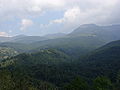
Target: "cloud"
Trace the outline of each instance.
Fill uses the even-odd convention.
[[[55,9],[62,8],[64,6],[65,2],[64,0],[42,0],[44,1],[40,0],[0,0],[0,14],[1,14],[0,16],[2,16],[6,15],[6,17],[16,16],[23,17],[31,15],[36,15],[36,13],[39,14],[43,13],[45,10],[50,9]]]
[[[49,24],[43,25],[41,26],[46,28],[48,28],[56,26],[59,24],[64,25],[61,27],[61,31],[66,32],[66,31],[69,32],[78,27],[79,27],[79,25],[83,24],[87,24],[91,23],[100,24],[100,25],[102,24],[106,25],[104,24],[113,24],[113,22],[112,21],[115,20],[114,23],[119,18],[118,16],[116,17],[117,19],[113,19],[114,15],[118,15],[116,11],[114,10],[119,11],[118,9],[116,10],[115,8],[118,2],[118,0],[98,0],[100,1],[96,0],[79,0],[73,1],[75,0],[70,0],[70,2],[68,2],[68,6],[65,6],[68,8],[66,8],[62,18],[55,19],[50,21]],[[115,12],[116,13],[113,13],[111,12]],[[112,20],[111,23],[110,20]],[[120,21],[119,22],[120,24]]]
[[[23,18],[23,17],[25,18],[29,16],[31,16],[43,14],[43,12],[46,12],[47,14],[47,11],[52,10],[59,10],[57,11],[61,10],[65,11],[72,8],[75,9],[74,7],[79,7],[81,11],[81,14],[85,14],[84,13],[88,15],[87,17],[90,16],[90,18],[95,17],[99,14],[100,16],[104,18],[105,16],[107,17],[109,12],[109,14],[115,10],[116,4],[118,8],[120,3],[119,0],[42,0],[44,1],[38,0],[0,0],[0,16],[3,17],[7,17],[7,18],[12,16],[13,17],[18,16]],[[60,20],[56,20],[54,21],[61,22]],[[99,20],[99,18],[95,18],[97,19],[98,22]],[[115,15],[117,13],[116,11]],[[110,19],[112,17],[111,15]],[[71,12],[72,12],[72,11],[68,11]],[[74,11],[76,10],[72,10]],[[97,12],[98,14],[96,14]]]
[[[21,23],[21,27],[20,30],[22,30],[22,31],[27,29],[28,28],[33,25],[33,21],[29,19],[22,19]]]
[[[72,8],[67,10],[64,14],[63,18],[54,20],[50,23],[71,23],[77,20],[75,19],[79,19],[77,18],[79,17],[83,14],[85,13],[81,13],[80,8],[78,7],[74,7]]]
[[[74,5],[66,10],[63,16],[63,18],[52,20],[50,23],[75,23],[75,24],[77,23],[81,24],[90,23],[94,23],[101,24],[105,22],[110,19],[112,19],[113,15],[111,17],[112,12],[116,11],[115,10],[114,7],[116,7],[118,0],[98,0],[100,1],[96,0],[77,0],[76,2],[73,0],[70,1],[74,4]],[[87,3],[87,7],[86,5]]]
[[[9,37],[8,33],[4,32],[0,32],[0,37]]]
[[[48,32],[44,30],[47,28],[52,31],[52,30],[54,26],[56,30],[56,27],[61,25],[60,30],[64,32],[65,31],[70,31],[82,24],[86,24],[91,23],[107,25],[108,24],[113,24],[120,23],[120,11],[119,13],[120,7],[119,8],[120,2],[120,0],[0,0],[0,19],[1,17],[0,23],[2,23],[9,20],[9,21],[15,18],[16,19],[17,17],[18,21],[15,22],[19,22],[20,19],[23,19],[21,22],[21,30],[25,30],[32,25],[35,28],[40,31],[39,29],[41,29],[38,27],[42,27],[43,32]],[[53,16],[48,14],[54,11]],[[27,19],[26,21],[26,18],[31,18],[31,20]],[[35,25],[34,26],[32,21],[34,21],[34,24],[37,24]],[[44,18],[41,17],[44,16]],[[22,18],[25,18],[25,21],[24,19]],[[11,29],[13,28],[8,28]]]
[[[31,0],[31,6],[30,4],[31,8],[29,8],[30,10],[35,11],[39,11],[40,9],[40,12],[43,8],[43,10],[46,9],[54,9],[63,7],[65,3],[64,0],[43,0],[45,1],[37,0]]]

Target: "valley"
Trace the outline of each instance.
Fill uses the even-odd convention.
[[[119,34],[120,30],[120,25],[103,26],[99,26],[92,24],[85,24],[76,29],[72,32],[68,34],[64,34],[48,35],[42,37],[40,36],[31,36],[21,35],[13,37],[0,37],[0,90],[119,90],[120,88],[120,38]]]

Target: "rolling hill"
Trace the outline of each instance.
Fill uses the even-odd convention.
[[[66,38],[54,39],[43,41],[42,41],[30,44],[35,47],[37,48],[35,48],[30,52],[35,52],[41,50],[39,49],[53,48],[57,49],[65,53],[74,57],[79,57],[81,55],[87,54],[89,52],[103,45],[104,45],[105,42],[101,40],[94,37],[70,37]]]
[[[17,51],[20,52],[36,52],[42,49],[50,48],[54,48],[62,51],[69,55],[73,56],[78,58],[81,53],[81,56],[86,54],[91,51],[96,49],[96,48],[100,47],[105,44],[114,40],[119,40],[120,38],[119,34],[120,30],[120,25],[114,25],[104,26],[100,26],[93,24],[84,24],[79,27],[72,32],[68,34],[61,34],[61,33],[50,35],[42,36],[32,36],[20,35],[12,37],[1,37],[0,40],[1,41],[0,46],[8,47],[13,48]]]
[[[28,81],[24,81],[30,83],[30,86],[35,87],[37,87],[37,89],[35,90],[39,90],[40,86],[39,88],[38,86],[42,80],[42,82],[47,82],[48,84],[46,85],[49,85],[53,87],[61,87],[66,83],[70,82],[72,80],[76,77],[79,76],[90,82],[95,78],[99,76],[104,76],[109,77],[115,84],[117,75],[120,69],[120,65],[119,67],[120,61],[120,41],[114,41],[112,42],[107,44],[93,51],[77,60],[73,59],[71,59],[71,56],[69,56],[60,50],[54,49],[47,49],[41,50],[38,52],[33,53],[29,54],[24,53],[7,59],[2,61],[0,64],[0,72],[8,72],[10,73],[6,75],[12,74],[12,75],[11,79],[14,81],[13,77],[14,78],[18,78],[16,77],[19,76],[19,78],[18,80],[24,78]],[[14,82],[19,85],[18,82]],[[23,80],[20,82],[24,83]],[[21,78],[20,76],[21,74],[22,76]],[[29,85],[28,83],[26,86]],[[26,77],[27,75],[27,79]]]
[[[4,68],[11,71],[12,72],[21,71],[23,74],[23,72],[29,76],[31,76],[33,80],[34,79],[35,79],[39,81],[40,80],[49,82],[53,82],[55,84],[61,83],[61,80],[64,81],[65,78],[69,78],[70,77],[66,77],[61,76],[64,75],[65,74],[62,74],[67,72],[67,70],[64,71],[64,67],[63,67],[64,65],[68,66],[67,63],[68,65],[72,61],[69,56],[62,52],[54,49],[45,49],[47,50],[42,50],[36,53],[28,54],[21,54],[17,56],[4,60],[0,63],[0,71],[3,67]],[[60,77],[61,77],[61,79],[59,82]],[[56,82],[57,80],[58,82]]]
[[[84,58],[82,61],[80,61],[86,69],[87,71],[87,68],[90,74],[91,72],[94,74],[91,74],[91,78],[93,76],[103,75],[104,77],[104,75],[109,77],[114,80],[115,80],[115,78],[117,74],[120,69],[120,41],[118,40],[119,41],[114,41],[105,45],[100,48],[97,49],[86,56]]]

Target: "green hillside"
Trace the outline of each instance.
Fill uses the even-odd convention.
[[[71,56],[69,56],[60,50],[53,49],[49,49],[41,50],[38,52],[33,53],[29,54],[24,53],[8,59],[4,60],[0,63],[0,74],[0,78],[1,84],[0,89],[6,87],[6,88],[10,88],[10,90],[14,90],[14,88],[18,88],[18,90],[68,90],[78,90],[99,90],[99,89],[96,88],[101,88],[100,90],[115,90],[119,90],[120,80],[119,76],[120,66],[119,67],[120,61],[120,41],[115,41],[110,43],[106,45],[93,51],[89,54],[85,56],[81,57],[77,60],[73,59],[71,59]],[[2,84],[3,81],[6,84]]]
[[[120,69],[120,41],[116,41],[109,43],[106,45],[92,52],[83,58],[85,59],[81,61],[85,66],[83,66],[87,68],[85,69],[88,69],[90,73],[93,72],[96,76],[99,75],[104,75],[109,77],[114,80],[115,80],[115,75],[116,77],[117,73]],[[92,74],[91,76],[93,76]]]
[[[39,51],[40,49],[53,48],[57,49],[75,58],[79,58],[77,57],[84,55],[93,50],[103,45],[104,43],[105,45],[105,42],[97,38],[93,37],[67,37],[65,38],[55,39],[43,41],[30,44],[33,46],[38,48],[31,50],[32,53],[32,51],[36,52],[34,51]]]
[[[39,88],[34,90],[41,90],[41,89],[45,90],[47,89],[43,89],[48,87],[51,90],[50,87],[52,87],[52,90],[54,86],[56,88],[55,84],[62,83],[60,82],[65,80],[63,79],[67,77],[64,77],[64,73],[66,73],[66,69],[63,73],[64,68],[63,66],[68,64],[68,63],[72,62],[68,55],[64,54],[64,53],[57,50],[52,49],[48,49],[46,50],[42,50],[37,53],[27,54],[21,54],[19,55],[6,60],[3,60],[0,64],[1,68],[0,71],[5,73],[2,74],[2,72],[0,75],[5,75],[5,77],[9,77],[7,78],[11,80],[16,79],[18,80],[14,82],[12,81],[10,82],[15,83],[15,85],[19,85],[21,83],[25,83],[27,82],[29,86],[27,87],[30,87],[31,85],[32,84],[32,87]],[[19,80],[23,79],[27,80],[25,82],[23,81],[19,82]],[[44,85],[41,87],[37,85],[42,85],[40,84]],[[12,79],[11,75],[14,76]],[[53,83],[54,85],[53,85],[49,83]],[[8,73],[8,76],[5,74]],[[27,88],[26,86],[23,88]],[[28,89],[26,90],[30,90],[32,89]],[[0,78],[1,80],[2,78],[2,77]],[[17,86],[15,86],[16,89]],[[16,78],[19,77],[18,79]],[[56,90],[55,88],[54,90]]]

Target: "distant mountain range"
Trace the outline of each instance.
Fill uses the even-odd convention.
[[[45,40],[52,39],[61,38],[65,36],[67,34],[61,33],[57,33],[55,34],[51,34],[43,36],[31,36],[23,35],[19,35],[11,37],[0,37],[0,42],[2,43],[6,42],[10,42],[19,43],[17,42],[22,43],[31,43],[39,41],[44,41]]]
[[[120,90],[119,88],[120,84],[120,49],[120,34],[119,36],[120,29],[120,25],[103,26],[99,26],[92,24],[85,24],[87,25],[82,25],[78,28],[72,32],[68,34],[59,34],[47,35],[43,37],[37,36],[32,36],[20,35],[13,37],[1,37],[0,40],[1,41],[0,46],[0,89],[3,90],[6,88],[12,90],[18,90],[16,89],[25,90],[68,90],[70,89],[64,89],[67,84],[69,88],[73,88],[72,89],[69,90],[76,90],[75,89],[77,84],[78,88],[81,84],[84,87],[85,82],[81,79],[79,77],[85,79],[88,83],[87,87],[90,89],[85,89],[83,88],[79,90],[96,90],[98,89],[93,89],[94,81],[97,81],[98,84],[94,84],[97,88],[102,86],[101,90],[103,89],[105,90],[111,90],[102,88],[105,87],[109,84],[111,88],[112,82],[115,89],[111,89],[112,90]],[[76,85],[73,87],[69,87],[69,83],[72,85]]]
[[[119,36],[120,30],[120,25],[114,25],[104,26],[100,26],[93,24],[85,24],[83,25],[82,25],[76,29],[72,32],[68,34],[61,33],[51,34],[43,36],[31,36],[21,35],[10,37],[0,37],[0,42],[12,42],[27,43],[25,42],[29,43],[33,43],[34,42],[47,40],[52,39],[61,38],[78,37],[78,36],[85,37],[95,37],[100,38],[108,42],[115,40],[119,40],[120,38],[120,34]]]
[[[20,35],[12,37],[1,37],[0,40],[0,46],[5,47],[9,47],[14,49],[19,52],[36,52],[42,49],[52,48],[56,48],[57,49],[65,52],[66,54],[77,57],[81,54],[82,55],[87,53],[93,50],[94,50],[99,47],[106,44],[107,43],[116,40],[120,40],[120,34],[119,36],[120,30],[120,25],[101,26],[100,26],[93,24],[84,24],[86,25],[81,25],[80,27],[76,29],[72,32],[68,34],[59,33],[50,35],[42,36],[32,36]]]
[[[120,34],[119,36],[120,30],[120,25],[116,25],[104,26],[98,26],[94,24],[84,24],[86,25],[82,25],[75,30],[71,33],[70,32],[69,36],[90,36],[102,39],[106,41],[107,42],[114,41],[115,40],[119,40],[120,38]]]

